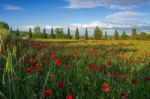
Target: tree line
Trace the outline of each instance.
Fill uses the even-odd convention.
[[[94,30],[93,37],[90,37],[88,34],[88,30],[89,29],[85,28],[84,34],[82,37],[80,34],[79,28],[76,28],[74,35],[71,35],[71,31],[69,27],[68,26],[67,33],[64,33],[64,32],[63,28],[55,28],[55,30],[52,26],[50,33],[47,32],[46,28],[42,29],[41,28],[40,26],[36,26],[35,28],[34,26],[34,29],[29,28],[29,31],[27,32],[19,31],[19,30],[18,28],[15,32],[11,27],[10,29],[10,33],[17,35],[15,36],[26,37],[32,39],[36,38],[41,39],[75,39],[77,40],[82,39],[89,40],[87,39],[102,40],[150,40],[150,34],[144,32],[138,33],[137,34],[137,30],[136,28],[132,28],[131,33],[131,35],[129,35],[124,31],[123,30],[121,35],[118,34],[120,33],[116,30],[114,31],[114,35],[108,35],[106,31],[104,33],[97,25]],[[2,26],[7,28],[9,27],[7,23],[1,22],[0,25],[1,28]]]

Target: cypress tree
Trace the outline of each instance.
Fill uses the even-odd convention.
[[[33,29],[29,28],[29,38],[32,38],[32,30]]]
[[[20,33],[18,28],[16,31],[16,36],[19,36]]]
[[[119,38],[119,34],[117,30],[115,30],[114,37],[115,40],[118,40]]]
[[[54,39],[54,31],[52,26],[51,31],[51,38]]]
[[[109,39],[108,38],[106,30],[105,33],[105,40]]]
[[[85,32],[85,40],[88,40],[88,29],[86,27]]]
[[[79,40],[80,36],[79,35],[79,29],[77,27],[75,34],[75,39]]]
[[[71,39],[70,30],[69,26],[67,32],[67,38],[70,39]]]
[[[47,35],[45,27],[43,30],[43,38],[47,38]]]

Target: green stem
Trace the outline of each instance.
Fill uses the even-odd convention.
[[[48,76],[47,75],[45,81],[42,91],[40,98],[41,99],[42,99],[42,97],[46,84],[48,80]]]

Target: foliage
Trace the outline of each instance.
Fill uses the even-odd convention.
[[[127,36],[125,31],[123,31],[121,37],[121,39],[126,40],[127,40]]]
[[[118,40],[119,38],[119,34],[117,30],[115,30],[114,37],[115,40]]]
[[[18,36],[19,38],[20,33],[18,28],[16,31],[16,36]]]
[[[32,30],[33,29],[29,28],[29,37],[31,40],[32,36]]]
[[[107,32],[105,30],[105,40],[109,39],[108,38]]]
[[[63,31],[63,28],[57,28],[55,29],[56,39],[61,39],[65,37],[66,37],[66,36]]]
[[[36,26],[35,28],[34,26],[34,33],[41,33],[41,29],[40,26]]]
[[[81,39],[80,38],[79,33],[79,29],[77,28],[76,27],[75,38],[77,40]]]
[[[43,37],[44,39],[48,38],[45,27],[43,30]]]
[[[85,32],[85,40],[88,40],[88,29],[86,27]]]
[[[70,30],[69,26],[67,32],[67,38],[70,39],[71,39]]]
[[[93,36],[95,40],[101,40],[102,39],[102,35],[103,35],[101,30],[100,30],[98,26],[97,26],[94,31],[94,36]]]
[[[138,37],[137,33],[136,28],[132,28],[131,39],[133,40],[137,40],[138,38]]]
[[[50,35],[53,40],[55,37],[53,27],[51,29],[51,35]]]
[[[49,42],[29,41],[23,41],[22,47],[13,54],[8,50],[7,51],[3,58],[0,58],[0,98],[5,99],[67,99],[129,99],[145,99],[149,99],[150,87],[149,89],[150,77],[150,71],[149,73],[150,65],[150,55],[149,48],[150,50],[150,45],[149,41],[110,41],[105,40],[101,41],[83,41],[53,41]],[[12,49],[17,49],[16,47]]]
[[[0,31],[2,29],[9,30],[9,25],[7,23],[3,22],[0,21]]]

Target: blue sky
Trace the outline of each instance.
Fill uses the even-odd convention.
[[[137,27],[139,31],[150,31],[150,0],[97,0],[0,0],[0,21],[5,21],[9,23],[9,25],[15,29],[18,28],[22,30],[26,30],[30,27],[34,28],[33,27],[38,25],[42,27],[47,27],[45,28],[49,29],[53,26],[54,27],[61,27],[65,28],[69,26],[73,31],[77,26],[81,30],[87,27],[90,31],[91,30],[96,26],[100,27],[104,30],[106,30],[111,33],[114,29],[123,30],[128,30],[133,27]]]

